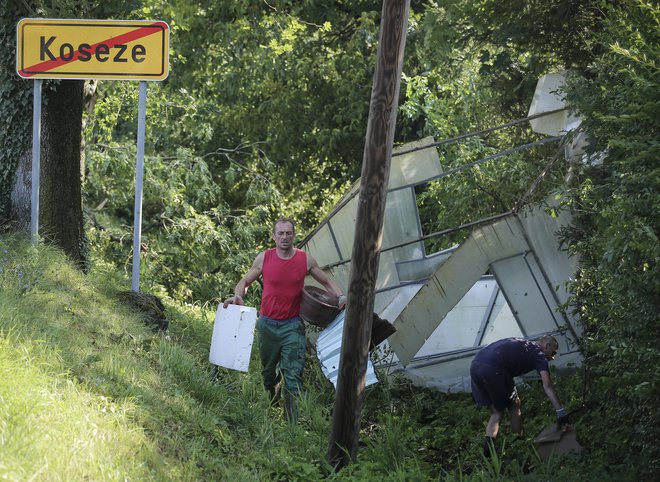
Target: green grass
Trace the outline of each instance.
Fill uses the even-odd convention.
[[[170,326],[168,333],[154,333],[117,296],[131,284],[125,277],[98,261],[89,276],[76,271],[58,251],[43,245],[35,247],[19,237],[0,237],[0,480],[108,480],[162,481],[363,480],[583,480],[628,478],[607,468],[601,451],[585,442],[586,454],[541,462],[536,455],[530,438],[550,422],[551,407],[538,386],[521,387],[527,439],[512,441],[507,424],[503,426],[501,459],[486,461],[480,453],[487,413],[476,409],[468,394],[445,394],[416,388],[403,379],[385,380],[367,389],[362,417],[358,461],[335,474],[326,462],[334,392],[311,353],[308,360],[298,426],[287,426],[280,409],[271,407],[261,384],[259,363],[254,356],[248,374],[222,369],[215,372],[207,361],[215,307],[184,306],[165,298]],[[563,399],[576,403],[581,379],[569,376],[556,381]]]

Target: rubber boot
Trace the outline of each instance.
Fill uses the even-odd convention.
[[[296,424],[298,420],[298,409],[296,397],[292,394],[288,392],[285,392],[284,397],[285,419],[291,424]]]
[[[485,457],[490,459],[495,453],[495,439],[494,437],[486,436],[483,445],[483,453]]]

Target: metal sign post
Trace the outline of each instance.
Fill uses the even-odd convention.
[[[33,243],[38,242],[39,208],[39,193],[40,171],[40,162],[41,154],[40,150],[41,118],[41,109],[42,105],[41,101],[42,83],[41,79],[34,80],[33,117],[32,161],[31,184],[31,238]]]
[[[141,239],[142,203],[144,160],[144,151],[146,123],[146,103],[147,85],[145,81],[140,81],[139,86],[138,117],[137,146],[136,180],[135,189],[134,222],[133,264],[132,265],[132,290],[138,292],[139,288],[140,255]]]
[[[139,281],[143,184],[147,81],[165,80],[169,72],[169,25],[161,21],[95,20],[26,18],[17,23],[17,48],[16,65],[18,76],[35,81],[34,88],[32,163],[31,234],[34,243],[38,238],[40,153],[41,109],[42,79],[73,79],[140,80],[138,122],[133,255],[132,290],[139,291]]]

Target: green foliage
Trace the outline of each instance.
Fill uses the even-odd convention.
[[[133,370],[118,353],[105,352],[109,345],[107,335],[121,329],[106,310],[108,306],[99,302],[98,294],[90,291],[83,283],[79,273],[60,254],[46,248],[35,249],[26,240],[3,238],[0,242],[2,253],[0,260],[0,370],[3,374],[0,391],[3,402],[0,411],[0,429],[2,433],[0,478],[8,479],[50,478],[57,474],[65,474],[59,478],[80,479],[150,478],[162,461],[155,446],[135,425],[136,403],[131,396],[112,398],[106,393],[90,392],[82,381],[86,374],[99,373],[112,365],[117,378],[124,369]],[[128,343],[122,343],[121,351],[140,346],[142,335],[137,333]],[[95,332],[97,327],[89,319],[104,319],[107,323],[104,335]],[[88,365],[95,365],[99,371],[86,372]],[[143,460],[143,464],[132,464],[135,458]],[[125,372],[120,380],[129,380]]]
[[[171,26],[171,73],[166,81],[149,89],[147,107],[147,154],[143,208],[144,280],[151,287],[161,286],[178,299],[212,301],[231,291],[258,251],[269,245],[271,223],[283,214],[297,219],[300,237],[319,220],[359,171],[376,44],[377,14],[351,2],[340,11],[278,4],[257,6],[244,4],[196,6],[151,0],[137,14],[168,20]],[[130,249],[116,241],[129,238],[132,222],[133,167],[135,128],[137,90],[133,84],[100,82],[99,98],[87,128],[87,178],[85,193],[89,216],[97,222],[89,237],[104,257],[127,269],[130,263]]]
[[[21,384],[1,393],[5,402],[1,422],[3,434],[31,434],[27,446],[24,437],[3,437],[1,478],[22,473],[27,478],[37,475],[41,466],[48,463],[50,477],[61,479],[93,478],[103,480],[129,477],[141,480],[182,480],[219,479],[221,460],[210,454],[225,451],[228,458],[245,448],[234,443],[234,438],[244,436],[250,441],[257,428],[232,409],[223,417],[224,409],[235,404],[250,412],[267,409],[265,397],[253,396],[262,390],[258,378],[245,385],[236,374],[226,374],[220,382],[213,382],[207,363],[210,326],[200,311],[172,313],[173,326],[168,334],[156,335],[118,301],[116,288],[122,280],[113,273],[98,271],[93,280],[80,274],[60,254],[44,246],[34,250],[27,241],[4,238],[0,241],[3,252],[0,303],[0,340],[12,346],[20,356],[7,352],[11,366],[0,360],[3,373],[15,373],[16,377],[3,377],[6,381],[21,380]],[[18,267],[27,267],[28,279],[36,280],[27,291],[17,285]],[[30,410],[21,409],[21,399],[32,398]],[[16,410],[24,412],[23,418],[8,416]],[[56,448],[51,446],[53,440],[63,441]],[[249,416],[257,425],[263,418]],[[22,372],[13,368],[19,361]],[[30,447],[29,453],[20,447]]]
[[[526,37],[501,34],[498,29],[514,28],[513,22],[509,27],[498,22],[520,14],[518,7],[492,2],[461,2],[445,1],[432,3],[411,15],[404,73],[405,98],[401,99],[399,127],[403,140],[413,140],[430,135],[439,140],[502,125],[527,114],[538,76],[562,68],[556,52],[548,52],[545,35],[531,49]],[[417,199],[424,233],[429,234],[512,210],[547,166],[551,166],[538,188],[525,202],[540,202],[561,183],[567,169],[559,144],[547,144],[499,157],[473,168],[440,179],[419,190]],[[541,139],[526,123],[511,127],[490,131],[439,147],[440,160],[443,168],[449,170]],[[468,231],[427,242],[427,252],[448,248],[464,240]],[[542,17],[538,10],[546,7],[535,4],[524,8],[527,16]]]
[[[568,236],[572,251],[579,254],[581,261],[580,277],[575,286],[575,300],[587,332],[584,341],[592,379],[592,407],[605,417],[634,421],[610,426],[603,449],[610,455],[613,464],[633,463],[629,457],[640,461],[640,470],[649,475],[658,472],[660,423],[654,401],[660,392],[660,379],[656,360],[660,353],[658,339],[660,304],[660,255],[658,211],[660,204],[660,169],[658,165],[658,85],[660,78],[656,64],[659,52],[658,26],[660,15],[657,5],[645,2],[626,1],[625,10],[612,7],[606,11],[607,19],[601,41],[606,49],[581,78],[575,78],[569,89],[569,97],[584,120],[583,128],[590,138],[589,152],[594,157],[605,154],[602,164],[583,166],[573,183],[574,207],[579,216]]]

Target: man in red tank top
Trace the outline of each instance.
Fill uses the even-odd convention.
[[[301,389],[306,347],[306,341],[303,322],[299,315],[305,276],[309,274],[332,294],[339,297],[339,307],[343,308],[347,301],[339,285],[324,273],[312,256],[294,247],[295,231],[293,220],[281,217],[275,224],[272,236],[276,246],[258,254],[251,268],[235,287],[234,295],[223,302],[225,307],[229,304],[243,304],[243,298],[250,284],[262,276],[263,290],[257,329],[259,336],[263,378],[265,387],[269,392],[273,403],[277,403],[278,387],[283,380],[284,386],[285,414],[287,421],[294,423],[297,419],[296,399]]]

